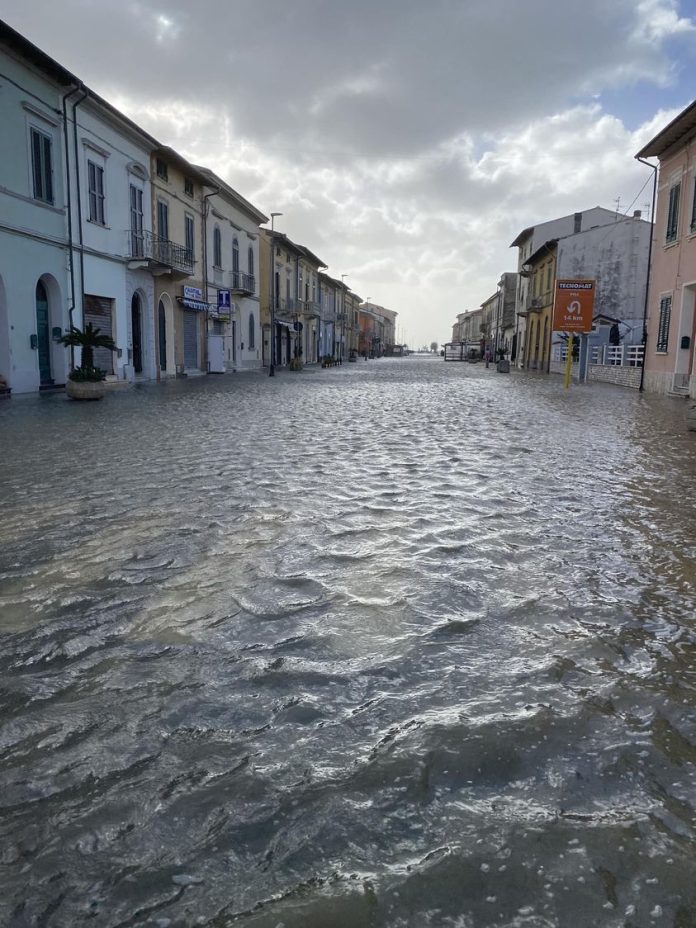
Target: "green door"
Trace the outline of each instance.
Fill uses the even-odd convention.
[[[48,299],[45,287],[40,280],[36,287],[36,308],[38,353],[40,376],[40,385],[53,384],[51,373],[51,348]]]

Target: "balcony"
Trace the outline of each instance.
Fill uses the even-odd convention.
[[[194,260],[192,251],[183,246],[166,239],[161,238],[148,231],[137,232],[127,231],[127,258],[131,267],[139,267],[146,266],[156,275],[168,273],[173,273],[185,276],[192,275],[194,268]]]
[[[229,286],[231,291],[238,294],[254,295],[255,291],[255,277],[238,271],[229,271]]]

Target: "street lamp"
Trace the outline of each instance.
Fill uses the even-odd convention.
[[[342,326],[341,349],[341,364],[343,360],[345,352],[345,340],[346,318],[346,309],[345,290],[342,296],[343,313],[342,311]],[[341,282],[345,287],[344,280],[347,276],[351,276],[347,273],[341,274]]]
[[[368,343],[367,336],[365,336],[364,343],[365,360],[367,360],[368,354]],[[368,311],[369,311],[369,301],[372,298],[368,296],[365,300],[365,304]],[[367,321],[365,324],[367,325]]]
[[[274,272],[274,254],[275,250],[274,241],[274,221],[276,217],[284,215],[282,212],[271,212],[270,216],[271,220],[270,263],[270,273],[271,277],[270,284],[270,346],[269,369],[269,377],[274,376],[275,335],[275,325],[274,310],[277,297],[275,284],[276,280],[276,276]]]

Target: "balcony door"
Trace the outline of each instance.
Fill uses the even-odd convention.
[[[37,283],[35,296],[39,368],[41,385],[48,385],[53,383],[51,367],[51,346],[49,320],[49,308],[47,291],[43,283],[40,279]]]
[[[159,239],[167,241],[169,238],[168,215],[168,204],[162,200],[158,200],[157,205],[157,225]]]
[[[131,308],[132,338],[132,357],[134,372],[141,375],[143,368],[143,357],[142,318],[141,301],[138,294],[134,293],[132,297]]]
[[[132,184],[130,186],[130,220],[131,242],[131,254],[136,257],[143,256],[143,190]]]

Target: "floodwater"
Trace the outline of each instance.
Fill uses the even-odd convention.
[[[292,373],[233,375],[138,388],[94,404],[76,404],[63,396],[18,398],[0,405],[2,527],[0,553],[0,923],[4,926],[323,928],[586,928],[693,928],[696,924],[696,434],[684,430],[685,403],[601,385],[562,391],[560,378],[497,374],[491,369],[414,357]]]

